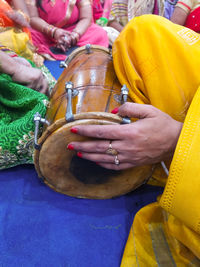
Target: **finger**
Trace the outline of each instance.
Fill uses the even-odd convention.
[[[119,160],[120,163],[135,164],[133,163],[127,162],[121,154],[116,156],[112,155],[105,154],[89,153],[81,152],[77,152],[77,156],[81,158],[86,159],[91,161],[96,162],[100,164],[115,164],[116,157],[118,161]]]
[[[63,39],[64,46],[68,48],[71,44],[72,39],[71,38],[70,36],[66,35],[65,35]]]
[[[127,135],[127,131],[129,131],[127,127],[127,125],[79,125],[72,128],[71,127],[71,132],[74,133],[84,136],[96,138],[101,139],[113,140],[114,139],[118,140],[122,139]]]
[[[118,165],[117,165],[113,163],[101,163],[97,162],[98,165],[102,167],[107,169],[118,170],[122,170],[135,167],[133,164],[129,163],[121,163]]]
[[[114,163],[115,161],[115,157],[113,155],[103,154],[88,153],[82,152],[78,152],[77,155],[78,157],[89,160],[94,162],[103,163]]]
[[[139,118],[137,119],[151,118],[155,116],[155,110],[157,110],[156,108],[151,105],[141,104],[127,102],[119,108],[118,113],[119,115],[123,117],[127,116],[131,118]]]
[[[39,92],[42,90],[43,80],[43,76],[41,72],[40,75],[39,73],[37,80],[36,78],[31,82],[29,83],[28,87],[29,87]]]
[[[117,140],[110,142],[110,140],[106,140],[102,141],[96,140],[94,141],[90,140],[92,141],[76,142],[72,142],[68,144],[67,148],[70,150],[74,150],[82,152],[91,153],[101,153],[106,154],[108,150],[112,149],[117,153],[123,154],[123,158],[127,158],[127,162],[129,162],[129,155],[130,150],[126,143],[121,140],[119,141]],[[127,152],[128,154],[126,157]],[[111,148],[110,146],[111,143]]]
[[[85,142],[72,142],[68,144],[68,149],[84,152],[91,153],[106,153],[106,152],[109,147],[110,141],[89,141]]]
[[[58,47],[59,48],[64,52],[68,51],[67,50],[65,46],[63,45],[65,44],[58,44],[57,48]]]
[[[76,39],[75,38],[71,38],[71,42],[72,46],[75,46],[76,42]]]
[[[49,96],[48,87],[48,82],[44,76],[43,79],[42,84],[40,92],[48,96]]]

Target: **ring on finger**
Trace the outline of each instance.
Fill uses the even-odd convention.
[[[112,147],[112,141],[110,141],[108,149],[106,150],[106,154],[115,156],[118,155],[118,151]]]
[[[66,41],[70,40],[69,39],[69,38],[66,34],[64,37],[65,42]]]
[[[115,157],[114,162],[116,166],[117,164],[117,167],[120,163],[118,156],[119,155],[115,155]]]

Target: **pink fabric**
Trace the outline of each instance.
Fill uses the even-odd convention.
[[[51,1],[47,0],[42,0],[42,6],[46,12],[45,12],[38,8],[39,16],[43,19],[50,24],[55,25],[59,22],[65,18],[67,7],[70,0],[66,0],[64,3],[63,0],[56,0],[54,7],[51,5]],[[109,43],[106,31],[96,24],[92,23],[84,34],[82,35],[77,44],[79,46],[83,46],[87,44],[99,45],[101,46],[108,47]],[[34,45],[38,48],[38,53],[43,54],[47,54],[51,55],[54,59],[58,60],[62,60],[66,58],[66,55],[56,55],[51,52],[49,48],[55,46],[55,42],[42,33],[32,29],[31,32]],[[72,31],[75,27],[79,19],[79,12],[77,4],[82,0],[77,0],[73,10],[71,16],[66,26],[62,28],[68,31]]]
[[[153,14],[158,15],[159,15],[159,10],[157,0],[155,0],[154,5],[154,7]]]
[[[104,3],[104,7],[102,16],[108,19],[109,19],[111,9],[113,0],[105,0]]]
[[[189,28],[198,33],[200,33],[200,7],[198,7],[194,10],[188,15],[184,26]]]
[[[94,21],[98,20],[101,16],[102,18],[103,10],[103,5],[102,5],[100,0],[93,0],[93,15]]]

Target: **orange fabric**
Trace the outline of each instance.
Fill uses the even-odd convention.
[[[7,17],[6,12],[11,11],[12,9],[9,4],[5,1],[4,0],[0,0],[0,26],[3,27],[10,27],[14,26],[14,22],[10,19]]]
[[[12,11],[12,10],[11,6],[6,2],[8,2],[10,1],[0,0],[0,27],[14,27],[15,25],[15,24],[6,14],[7,12]],[[29,29],[25,27],[23,27],[22,30],[28,34],[30,41],[31,39],[31,35]]]

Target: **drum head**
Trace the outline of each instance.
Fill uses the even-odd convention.
[[[36,151],[35,156],[35,166],[40,177],[44,177],[44,182],[50,187],[56,191],[71,196],[81,198],[104,199],[115,197],[128,193],[139,186],[152,175],[152,166],[146,166],[133,168],[121,171],[108,170],[90,161],[78,157],[75,152],[67,149],[67,145],[71,142],[76,141],[84,141],[86,138],[70,132],[71,128],[78,125],[99,124],[117,124],[116,119],[116,115],[109,114],[110,118],[106,118],[98,115],[93,118],[85,116],[85,118],[80,114],[79,119],[71,123],[61,122],[63,125],[58,127],[59,123],[57,121],[57,125],[50,126],[51,129],[47,128],[42,137],[39,141],[42,145],[40,151]]]

